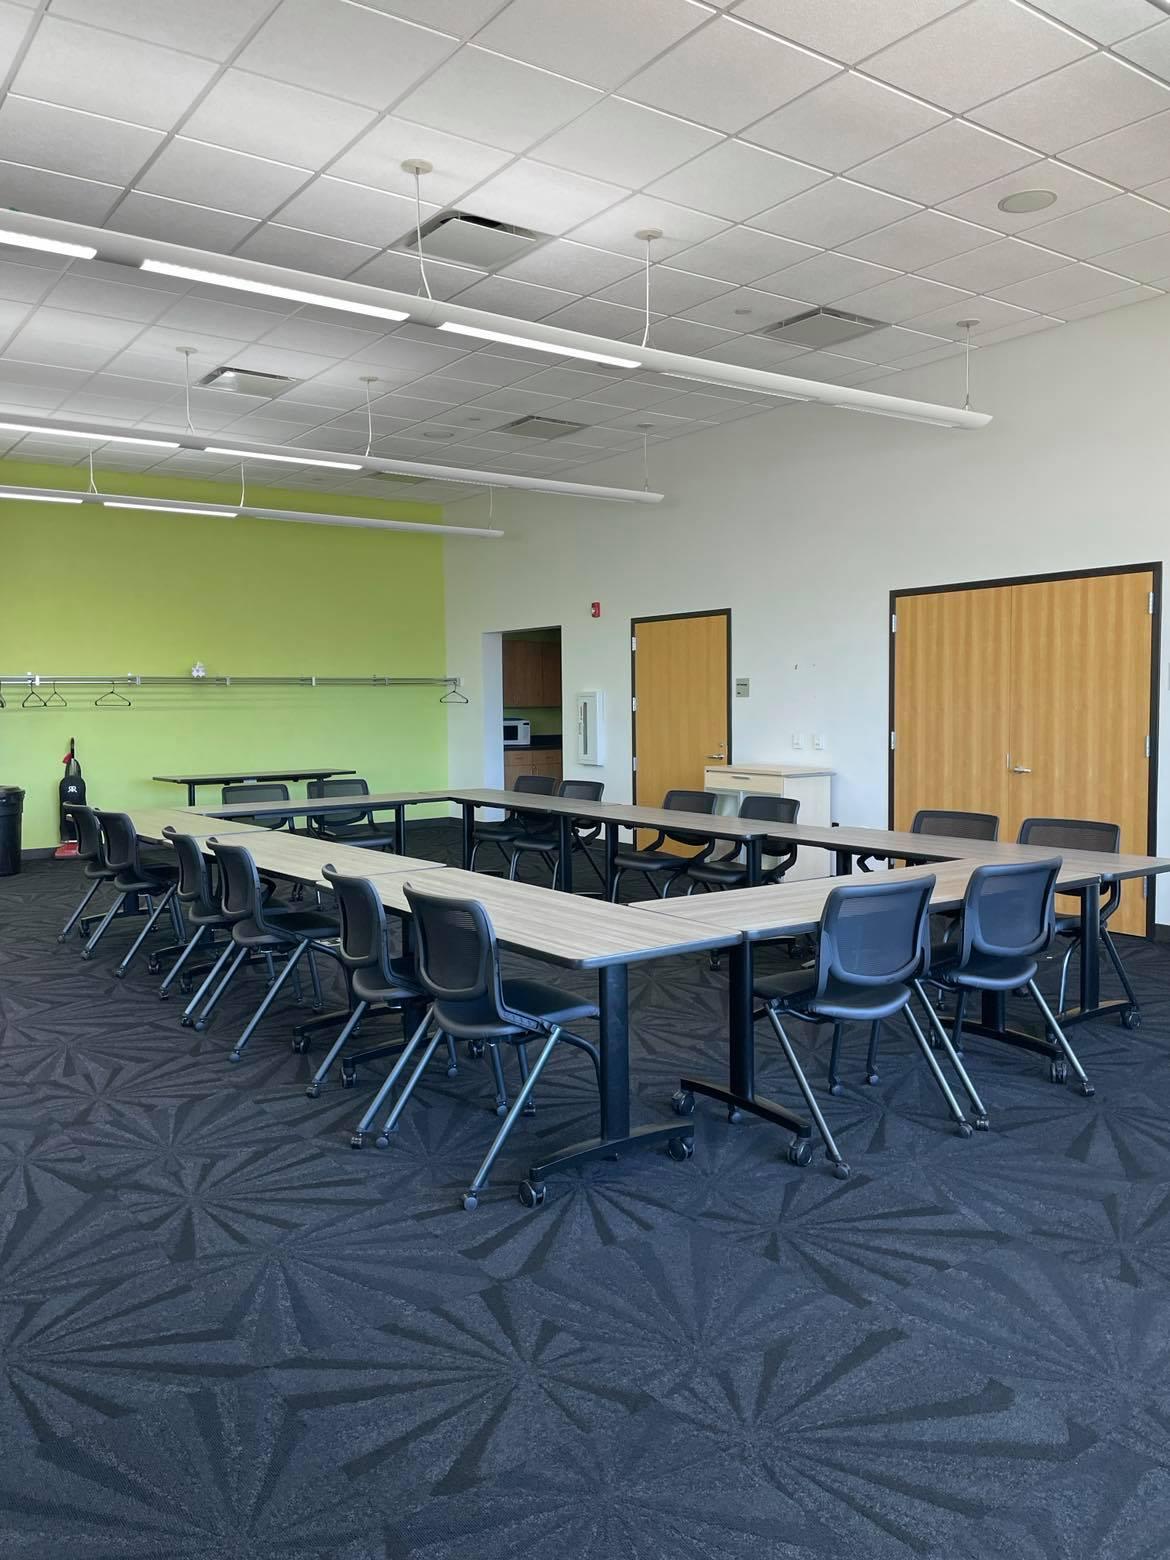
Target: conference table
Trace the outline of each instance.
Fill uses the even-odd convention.
[[[235,770],[196,774],[156,775],[152,777],[155,782],[177,784],[186,787],[188,805],[194,806],[196,802],[195,789],[201,785],[222,785],[259,782],[292,782],[354,776],[356,770],[343,768],[316,768],[303,767],[291,769],[276,769],[243,771]]]

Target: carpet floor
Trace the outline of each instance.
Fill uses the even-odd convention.
[[[1040,1059],[972,1040],[967,1057],[992,1115],[992,1132],[960,1140],[903,1032],[890,1031],[877,1087],[864,1084],[864,1033],[846,1039],[844,1094],[821,1099],[854,1175],[837,1182],[819,1152],[808,1170],[787,1164],[785,1135],[699,1102],[695,1158],[679,1165],[657,1152],[550,1181],[546,1206],[526,1212],[514,1194],[537,1139],[551,1147],[593,1131],[595,1096],[586,1059],[566,1050],[540,1080],[537,1116],[520,1124],[476,1213],[458,1201],[495,1128],[487,1064],[461,1056],[457,1078],[436,1065],[387,1151],[352,1152],[348,1135],[386,1064],[363,1067],[355,1089],[303,1094],[314,1060],[290,1052],[291,1001],[276,1008],[237,1068],[225,1056],[261,986],[251,976],[201,1036],[182,1028],[142,963],[122,982],[111,974],[127,931],[113,931],[88,965],[55,935],[80,890],[77,864],[38,861],[0,884],[0,1551],[11,1560],[660,1560],[977,1560],[1163,1560],[1170,1548],[1170,978],[1165,948],[1121,939],[1145,1014],[1138,1032],[1102,1022],[1071,1034],[1098,1091],[1092,1100],[1050,1083]],[[631,982],[635,1121],[665,1120],[682,1069],[725,1070],[726,977],[694,956],[635,968]],[[770,1035],[760,1030],[760,1090],[793,1101],[792,1083]],[[412,853],[453,857],[457,836],[445,824],[415,826]],[[815,1083],[824,1085],[824,1036],[793,1028]]]

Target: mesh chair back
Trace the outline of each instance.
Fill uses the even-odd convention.
[[[369,785],[364,779],[355,777],[309,781],[306,794],[310,800],[321,800],[333,797],[342,797],[355,794],[369,795]],[[331,812],[320,817],[317,821],[327,825],[349,825],[363,822],[366,818],[366,809],[357,808]]]
[[[119,875],[139,872],[137,836],[133,823],[126,814],[99,810],[96,815],[105,839],[107,864]]]
[[[109,868],[105,845],[97,813],[93,808],[82,805],[76,805],[66,809],[76,824],[78,836],[78,854],[80,859],[93,863],[99,868]]]
[[[216,907],[207,860],[194,837],[177,833],[167,827],[163,832],[175,851],[179,869],[177,896],[182,903],[192,906],[200,913],[213,914]]]
[[[714,814],[717,798],[714,792],[673,789],[666,793],[662,805],[665,810],[710,814]],[[703,845],[709,843],[705,836],[688,833],[665,830],[665,837],[675,843],[694,845]]]
[[[262,893],[255,863],[249,851],[242,847],[230,845],[209,839],[208,844],[218,865],[220,878],[221,911],[230,921],[235,922],[251,919],[262,925]]]
[[[922,809],[917,812],[911,826],[911,832],[918,834],[939,835],[989,841],[998,840],[999,817],[990,814],[940,809]]]
[[[1018,843],[1056,849],[1074,849],[1102,853],[1117,854],[1120,848],[1121,826],[1108,822],[1072,819],[1035,817],[1024,820],[1019,829]]]
[[[559,797],[564,798],[596,802],[601,800],[604,792],[604,784],[600,782],[575,780],[565,780],[560,783],[556,793]]]
[[[334,893],[339,911],[341,932],[340,957],[348,969],[380,969],[390,983],[392,976],[387,964],[387,928],[385,914],[380,898],[368,879],[347,876],[337,872],[332,865],[325,865],[322,870]]]
[[[221,799],[224,804],[253,801],[289,801],[289,791],[286,784],[271,782],[228,785],[221,788]],[[287,815],[261,815],[243,819],[253,824],[273,829],[277,829],[291,825],[291,817]]]
[[[860,988],[908,982],[921,968],[928,923],[930,898],[936,879],[931,875],[885,883],[843,885],[830,891],[822,916],[816,966],[817,996],[823,996],[831,980]]]
[[[1060,857],[1036,862],[991,864],[976,868],[971,875],[964,900],[960,934],[960,968],[975,953],[998,957],[1021,957],[1034,955],[1049,946],[1054,933],[1054,887],[1061,865]]]
[[[550,775],[522,774],[516,777],[510,789],[517,792],[552,795],[556,785],[555,777]]]
[[[463,1035],[505,1023],[498,951],[491,921],[480,902],[435,895],[406,884],[404,890],[414,922],[419,982],[433,999],[436,1025],[448,1032]]]
[[[743,819],[791,824],[797,822],[800,804],[797,798],[760,795],[746,795],[739,806],[738,816]],[[795,860],[795,848],[788,842],[766,837],[763,848],[765,853],[771,856],[782,856],[791,854]]]

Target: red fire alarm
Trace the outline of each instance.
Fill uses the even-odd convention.
[[[591,618],[598,619],[601,615],[601,604],[598,600],[591,603]]]

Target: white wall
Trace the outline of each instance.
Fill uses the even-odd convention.
[[[451,711],[450,780],[464,784],[485,782],[481,705],[482,634],[486,631],[561,623],[566,707],[577,688],[603,687],[609,699],[608,761],[603,770],[579,771],[567,728],[565,772],[604,779],[611,800],[630,796],[630,617],[730,606],[733,616],[733,675],[751,678],[751,698],[733,701],[733,753],[738,760],[826,761],[836,769],[834,815],[847,822],[885,825],[886,807],[889,589],[1165,559],[1170,555],[1170,297],[1001,343],[972,355],[973,404],[996,419],[982,432],[956,432],[814,407],[797,407],[722,426],[651,450],[650,483],[668,496],[658,508],[591,503],[536,495],[497,495],[495,513],[507,536],[497,543],[447,543],[448,668],[465,677],[471,708]],[[955,358],[874,384],[873,388],[953,403],[961,398],[962,362]],[[641,485],[641,451],[574,472],[583,480]],[[1160,813],[1170,805],[1170,724],[1162,732]],[[824,754],[809,749],[815,731],[826,734]],[[804,732],[805,752],[792,750],[792,732]],[[1169,885],[1158,918],[1170,919]],[[603,603],[600,621],[589,617],[592,600]]]

